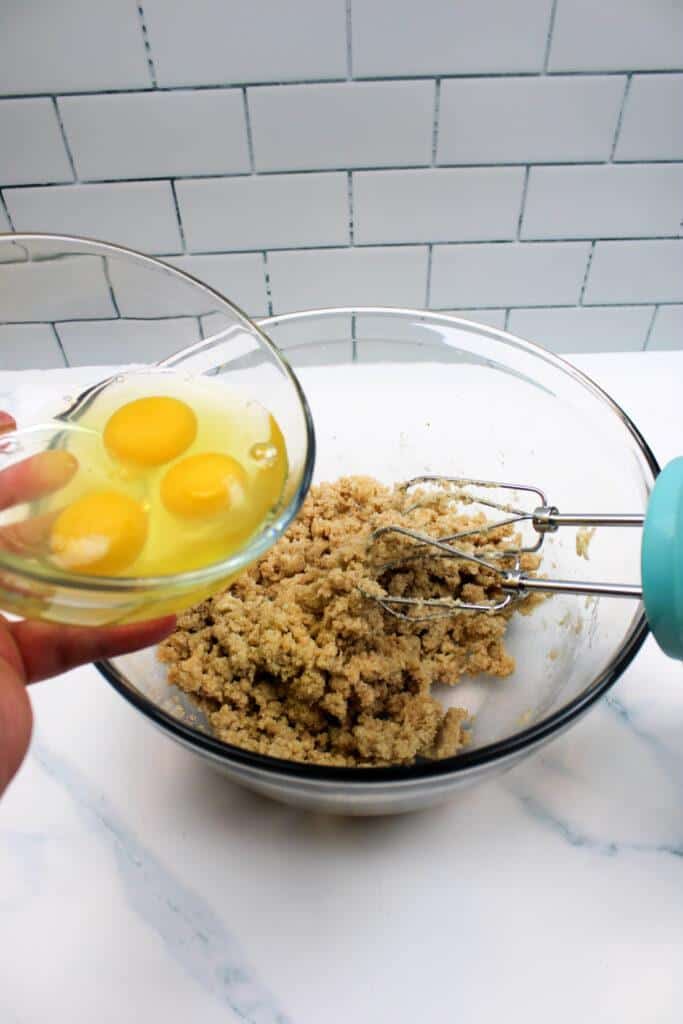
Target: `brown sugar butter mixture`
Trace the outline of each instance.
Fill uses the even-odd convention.
[[[527,614],[540,598],[526,598],[497,613],[456,612],[449,617],[426,622],[404,621],[387,614],[368,594],[425,597],[454,596],[475,603],[500,597],[496,575],[470,562],[424,556],[378,572],[377,567],[414,552],[413,542],[388,533],[369,545],[371,531],[385,524],[400,524],[436,537],[488,522],[483,514],[464,513],[443,493],[406,493],[366,477],[348,477],[312,488],[296,521],[276,545],[225,592],[180,616],[176,631],[160,646],[159,657],[168,665],[168,681],[193,697],[207,715],[216,736],[223,741],[264,755],[321,765],[368,766],[410,764],[417,758],[440,758],[456,754],[466,742],[468,714],[464,707],[445,710],[431,692],[434,684],[455,685],[463,675],[509,676],[515,666],[503,643],[512,614]],[[472,550],[506,549],[514,536],[511,526],[468,538]],[[524,555],[521,568],[533,572],[540,562],[536,556]]]

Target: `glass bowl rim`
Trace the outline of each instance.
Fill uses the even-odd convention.
[[[298,379],[287,359],[258,324],[221,293],[193,275],[158,258],[141,253],[129,247],[81,236],[38,232],[0,232],[0,243],[50,242],[73,244],[91,248],[94,255],[122,256],[186,282],[205,292],[222,307],[227,308],[239,323],[254,332],[265,349],[269,352],[292,386],[304,419],[306,451],[301,481],[293,495],[279,510],[275,518],[243,547],[228,558],[205,567],[172,574],[141,577],[127,577],[93,576],[25,566],[22,559],[0,551],[0,568],[11,572],[15,577],[74,591],[103,594],[142,593],[161,587],[195,587],[237,572],[246,565],[266,552],[288,527],[297,514],[309,490],[314,470],[316,447],[314,425],[307,399]],[[176,364],[178,356],[200,345],[201,340],[155,364],[162,368],[168,363]]]
[[[249,751],[224,742],[187,725],[132,688],[123,675],[110,660],[98,661],[95,666],[117,692],[161,729],[183,744],[222,762],[230,762],[271,775],[283,776],[304,781],[360,785],[391,783],[409,783],[424,779],[450,776],[497,762],[531,749],[563,731],[606,693],[630,664],[648,636],[649,628],[641,601],[639,615],[606,666],[581,693],[558,711],[506,738],[444,759],[410,765],[356,768],[318,765],[281,759]],[[647,442],[626,412],[591,378],[565,359],[535,343],[526,341],[500,329],[449,314],[401,307],[351,306],[321,308],[259,318],[258,325],[268,329],[283,323],[344,315],[384,315],[401,319],[419,318],[431,322],[469,329],[473,327],[507,346],[512,345],[544,359],[574,380],[610,408],[631,434],[654,479],[661,469]]]

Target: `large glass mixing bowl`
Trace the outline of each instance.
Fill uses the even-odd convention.
[[[262,320],[260,326],[293,362],[311,405],[318,441],[317,480],[329,480],[345,474],[371,474],[387,482],[433,473],[537,483],[563,511],[643,512],[658,466],[648,446],[625,414],[600,388],[562,359],[506,333],[449,316],[407,310],[345,309],[298,313]],[[642,606],[634,601],[561,595],[544,602],[532,615],[512,617],[507,643],[517,662],[516,672],[506,679],[475,678],[439,692],[443,700],[465,706],[475,715],[470,746],[456,757],[401,767],[357,769],[309,766],[257,755],[220,742],[186,696],[170,689],[152,650],[101,663],[100,670],[132,705],[179,743],[216,765],[235,781],[288,803],[332,812],[366,814],[404,811],[442,801],[459,789],[503,771],[570,727],[606,692],[635,655],[648,632]],[[638,583],[640,530],[601,529],[591,541],[589,562],[577,556],[575,531],[566,529],[545,538],[544,569],[551,576]]]
[[[5,546],[0,549],[0,607],[20,615],[66,623],[97,625],[149,618],[192,605],[222,587],[277,540],[297,512],[308,489],[314,461],[314,436],[309,411],[297,378],[265,334],[235,306],[210,287],[177,268],[119,246],[73,237],[39,234],[0,234],[0,370],[18,405],[15,410],[20,429],[60,416],[59,425],[77,424],[93,395],[88,389],[121,370],[143,372],[150,366],[190,376],[210,373],[216,391],[259,403],[273,414],[286,438],[289,473],[279,504],[249,538],[222,560],[190,571],[143,577],[78,575],[16,554]],[[0,450],[0,469],[35,454],[69,436],[50,429],[3,440]],[[34,514],[27,504],[0,512],[0,525]]]

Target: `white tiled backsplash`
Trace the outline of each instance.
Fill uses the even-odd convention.
[[[4,0],[0,5],[0,230],[43,230],[97,237],[159,255],[205,280],[255,316],[322,305],[387,304],[455,311],[565,352],[683,347],[683,0],[225,0]],[[30,333],[18,325],[0,327],[0,366],[21,360],[48,367],[83,343],[81,324],[63,323]],[[144,297],[124,280],[111,282],[129,316],[145,316]],[[93,301],[109,302],[109,292],[93,283]],[[187,324],[166,321],[184,343]]]

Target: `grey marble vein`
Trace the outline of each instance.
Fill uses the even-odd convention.
[[[240,1020],[253,1024],[293,1024],[256,976],[239,944],[201,896],[176,877],[130,831],[110,803],[89,784],[76,767],[36,738],[32,746],[32,755],[47,774],[71,796],[80,816],[89,829],[111,845],[129,906],[163,941],[169,953],[188,974],[213,998],[231,1008]]]
[[[571,846],[580,847],[607,857],[612,857],[624,852],[639,853],[664,854],[683,859],[683,843],[644,843],[628,841],[606,841],[600,840],[583,831],[552,812],[532,795],[516,793],[520,803],[530,817],[540,824],[550,828]]]

